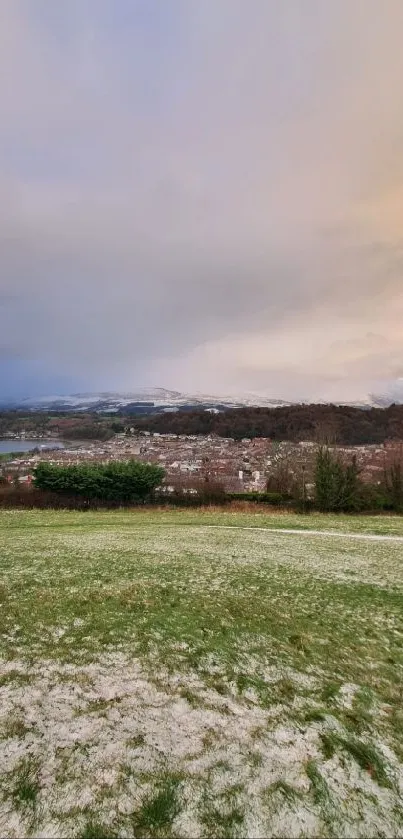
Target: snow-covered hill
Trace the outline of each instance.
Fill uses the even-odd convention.
[[[140,388],[133,392],[128,393],[108,392],[80,393],[69,395],[54,395],[28,398],[16,403],[19,407],[28,408],[32,410],[48,409],[56,406],[67,409],[85,410],[102,405],[119,408],[134,402],[149,402],[157,405],[174,402],[182,396],[179,392],[160,388]]]
[[[146,388],[137,388],[130,392],[108,392],[80,393],[68,395],[61,395],[57,394],[12,401],[0,401],[0,405],[32,411],[48,411],[53,410],[76,411],[85,411],[89,410],[114,412],[127,406],[152,407],[162,410],[173,410],[185,407],[196,406],[208,408],[221,407],[274,407],[290,405],[297,403],[278,399],[270,398],[264,395],[247,392],[241,394],[221,395],[201,393],[182,393],[178,391],[162,388]],[[373,404],[372,399],[367,402],[348,403],[357,407],[368,408]]]
[[[163,388],[138,388],[130,392],[110,392],[80,393],[69,395],[52,395],[29,398],[23,400],[11,402],[7,400],[7,405],[33,411],[41,410],[46,411],[54,409],[75,411],[98,410],[117,410],[134,403],[153,406],[157,408],[179,408],[183,406],[221,406],[230,407],[253,406],[273,406],[285,404],[293,404],[279,400],[271,399],[248,393],[244,396],[226,396],[196,393],[196,394],[183,393]]]

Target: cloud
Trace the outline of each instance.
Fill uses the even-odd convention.
[[[57,15],[45,0],[2,0],[0,20],[0,305],[1,342],[13,353],[67,378],[112,388],[151,384],[212,390],[257,388],[287,398],[362,395],[399,375],[403,361],[403,343],[397,319],[402,310],[401,285],[403,247],[401,208],[403,204],[402,115],[398,93],[403,79],[403,55],[400,48],[403,8],[400,0],[328,0],[303,0],[289,5],[256,0],[252,7],[241,0],[195,3],[173,0],[167,13],[155,0],[91,0],[58,4]]]

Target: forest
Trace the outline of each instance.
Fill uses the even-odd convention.
[[[216,413],[199,410],[183,414],[178,412],[145,417],[130,417],[130,425],[138,431],[197,435],[204,434],[213,434],[223,437],[231,437],[235,439],[265,437],[279,441],[307,441],[336,443],[340,445],[357,445],[381,443],[390,439],[403,439],[403,405],[393,405],[388,408],[374,408],[366,410],[354,407],[312,404],[304,405],[283,406],[269,409],[265,408],[239,408]]]
[[[238,408],[212,413],[204,409],[153,414],[114,415],[89,412],[63,414],[54,412],[50,415],[41,413],[0,412],[0,437],[23,432],[43,434],[69,440],[106,440],[115,434],[132,428],[137,432],[143,431],[192,435],[205,435],[210,434],[237,439],[263,437],[278,441],[307,441],[333,443],[341,445],[364,445],[381,443],[387,440],[403,439],[403,405],[392,405],[387,408],[362,409],[358,407],[310,404],[270,408]]]

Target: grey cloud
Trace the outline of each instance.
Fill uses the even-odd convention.
[[[0,343],[0,362],[6,362],[18,360],[22,358],[21,353],[17,350],[4,344]]]
[[[105,22],[124,8],[103,2],[62,4],[57,34],[43,4],[12,1],[3,3],[0,42],[0,232],[0,282],[8,299],[7,314],[0,323],[2,337],[11,350],[54,363],[72,374],[86,366],[89,378],[104,375],[108,386],[120,365],[130,387],[130,369],[145,381],[154,364],[165,358],[172,385],[189,384],[181,361],[204,346],[253,336],[288,335],[296,358],[277,367],[269,352],[264,373],[251,352],[235,373],[222,359],[205,369],[213,388],[230,379],[244,386],[265,380],[268,388],[299,388],[298,376],[311,393],[327,381],[344,381],[337,369],[337,348],[326,345],[333,319],[344,318],[361,336],[377,310],[389,317],[401,288],[402,249],[391,188],[403,190],[403,174],[398,153],[403,122],[396,90],[403,79],[403,59],[399,43],[403,13],[400,0],[319,3],[314,0],[281,5],[255,0],[253,15],[243,0],[195,3],[172,2],[172,32],[155,54],[155,30],[137,27],[134,19],[112,37]],[[391,353],[365,344],[361,359],[345,359],[346,376],[366,382],[374,365],[380,378],[398,369],[402,346],[395,337]],[[309,340],[309,326],[323,329],[323,359],[308,378],[299,361],[301,341]],[[386,164],[392,159],[396,180]]]

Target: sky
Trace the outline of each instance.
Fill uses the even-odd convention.
[[[132,390],[142,386],[221,394],[253,392],[290,400],[359,400],[371,393],[389,393],[403,400],[403,55],[403,0],[396,0],[158,0],[0,0],[0,398],[99,390]]]

